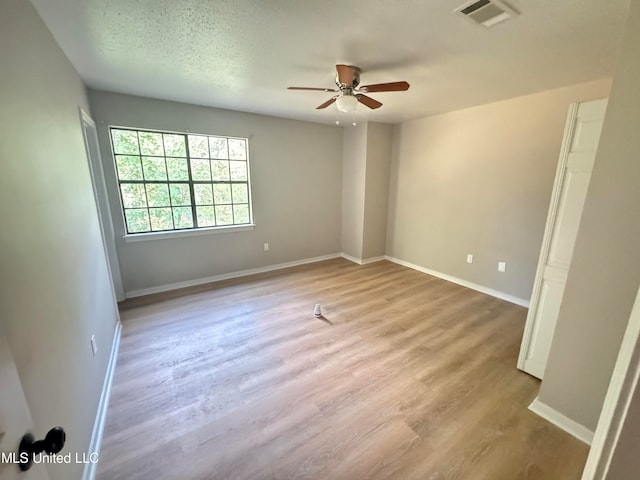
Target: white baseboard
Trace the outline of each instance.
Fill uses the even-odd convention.
[[[345,253],[340,253],[340,257],[350,261],[359,265],[363,265],[362,260],[352,256]]]
[[[385,256],[372,257],[367,259],[359,259],[345,253],[341,253],[340,255],[341,257],[359,265],[364,265],[377,262],[384,260],[385,260]]]
[[[385,260],[385,256],[380,256],[376,257],[372,257],[367,259],[363,259],[362,261],[362,265],[364,265],[381,261]]]
[[[115,331],[113,341],[104,381],[101,396],[99,402],[88,452],[88,456],[94,453],[99,455],[104,429],[111,389],[114,377],[121,335],[122,325],[118,320]],[[85,467],[83,471],[82,480],[92,480],[95,478],[97,463],[90,462],[85,464]]]
[[[496,290],[465,280],[443,273],[420,266],[409,262],[386,255],[385,255],[384,259],[392,262],[442,279],[486,294],[529,309],[530,301]]]
[[[238,271],[180,282],[156,286],[143,289],[126,291],[126,298],[133,298],[148,295],[194,286],[266,272],[337,258],[341,257],[359,265],[364,265],[384,260],[390,261],[445,280],[527,308],[529,307],[529,301],[455,277],[386,255],[362,260],[344,253],[336,253],[327,255],[309,258],[257,268]]]
[[[341,257],[341,253],[337,253],[327,255],[309,258],[262,267],[238,271],[185,281],[162,285],[143,289],[127,291],[126,298],[132,298],[194,286],[235,278],[261,273],[327,260]]]
[[[546,420],[585,443],[591,445],[594,436],[594,432],[564,415],[551,407],[542,402],[536,397],[529,407],[529,410],[535,413]]]

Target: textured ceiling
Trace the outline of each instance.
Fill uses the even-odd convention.
[[[396,122],[604,77],[612,76],[629,0],[511,0],[507,2],[521,14],[512,20],[489,29],[473,24],[451,12],[465,0],[143,0],[31,0],[86,83],[92,88],[326,123],[367,119],[385,122]],[[410,91],[370,94],[385,105],[375,112],[359,104],[356,115],[338,113],[334,106],[320,112],[314,108],[331,96],[325,92],[287,92],[286,86],[334,87],[335,63],[355,64],[362,68],[362,84],[407,80],[411,85]]]

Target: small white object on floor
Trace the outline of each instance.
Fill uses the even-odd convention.
[[[320,304],[316,304],[314,310],[314,316],[317,317],[322,317],[321,308]]]

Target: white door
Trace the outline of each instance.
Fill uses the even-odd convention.
[[[48,480],[49,477],[43,464],[35,464],[28,472],[21,472],[15,463],[11,463],[11,459],[7,457],[13,453],[17,454],[19,444],[23,435],[28,432],[32,432],[32,424],[31,417],[17,371],[0,323],[0,480]]]
[[[569,111],[542,247],[518,362],[518,368],[538,378],[543,378],[566,282],[567,276],[597,149],[607,104],[607,99],[571,105]]]

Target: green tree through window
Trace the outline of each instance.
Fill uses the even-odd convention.
[[[128,234],[192,229],[251,224],[252,220],[247,139],[216,136],[142,130],[111,127],[110,132],[125,223]]]

